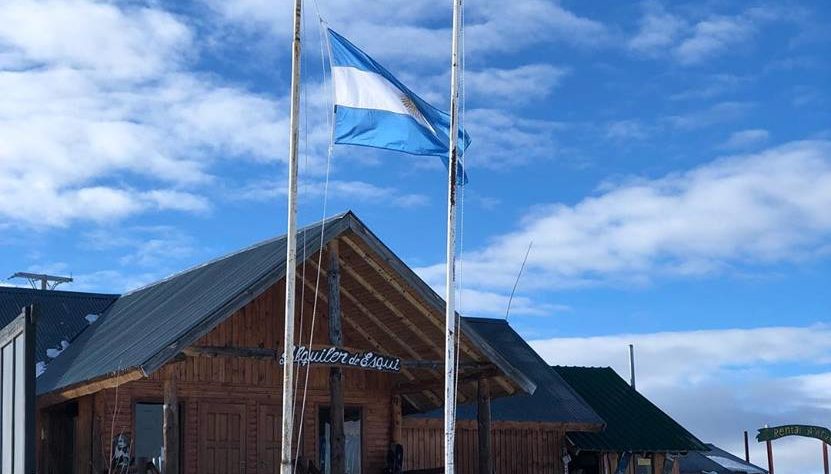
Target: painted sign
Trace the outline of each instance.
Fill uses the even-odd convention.
[[[783,425],[783,426],[764,428],[759,429],[756,438],[758,442],[770,441],[789,436],[798,436],[819,439],[827,444],[831,444],[831,432],[828,428],[806,425]]]
[[[298,345],[294,350],[294,362],[302,367],[310,364],[333,365],[389,372],[400,372],[401,362],[399,358],[371,352],[352,352],[346,349],[333,346],[316,349]],[[285,356],[281,354],[280,361],[281,366],[285,363]]]

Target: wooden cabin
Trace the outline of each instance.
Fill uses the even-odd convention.
[[[0,290],[0,312],[17,314],[21,306],[34,304],[38,317],[38,362],[42,372],[37,379],[37,456],[39,473],[155,472],[200,474],[277,473],[280,458],[285,237],[263,242],[120,296],[19,289]],[[296,339],[304,348],[295,352],[295,360],[304,365],[298,370],[295,415],[300,432],[294,437],[298,472],[355,473],[400,472],[410,456],[401,417],[438,408],[443,400],[444,301],[391,251],[351,212],[301,230],[298,235],[299,261],[297,289]],[[536,391],[536,386],[523,369],[476,331],[475,325],[462,320],[458,400],[463,404]],[[491,429],[480,430],[480,439]]]

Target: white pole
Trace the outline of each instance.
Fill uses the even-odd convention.
[[[293,358],[294,346],[295,287],[296,281],[296,246],[297,182],[298,166],[297,161],[300,94],[300,68],[301,42],[300,44],[302,0],[294,0],[295,7],[292,49],[292,72],[290,117],[288,209],[285,305],[283,387],[281,462],[281,474],[292,474],[293,469],[292,460],[293,417],[294,401],[294,362]]]
[[[446,291],[446,320],[444,428],[445,436],[445,474],[455,474],[455,460],[456,376],[456,331],[455,292],[455,261],[456,199],[458,163],[457,149],[459,124],[458,120],[459,78],[459,39],[460,33],[462,0],[454,0],[453,7],[452,47],[451,58],[450,137],[448,167],[448,198]]]

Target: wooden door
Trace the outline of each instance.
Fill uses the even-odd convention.
[[[282,409],[281,405],[267,404],[260,404],[258,407],[258,437],[257,474],[272,474],[279,472],[281,457],[281,436],[282,428],[281,423]]]
[[[245,474],[245,419],[246,412],[244,404],[201,403],[199,407],[199,456],[198,465],[200,474]]]

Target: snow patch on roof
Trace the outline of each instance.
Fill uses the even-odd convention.
[[[89,314],[85,316],[85,318],[89,324],[92,324],[96,322],[100,316],[99,314]]]
[[[57,357],[65,350],[69,347],[69,342],[65,340],[61,340],[61,348],[51,348],[47,349],[46,353],[48,357],[53,359]]]

